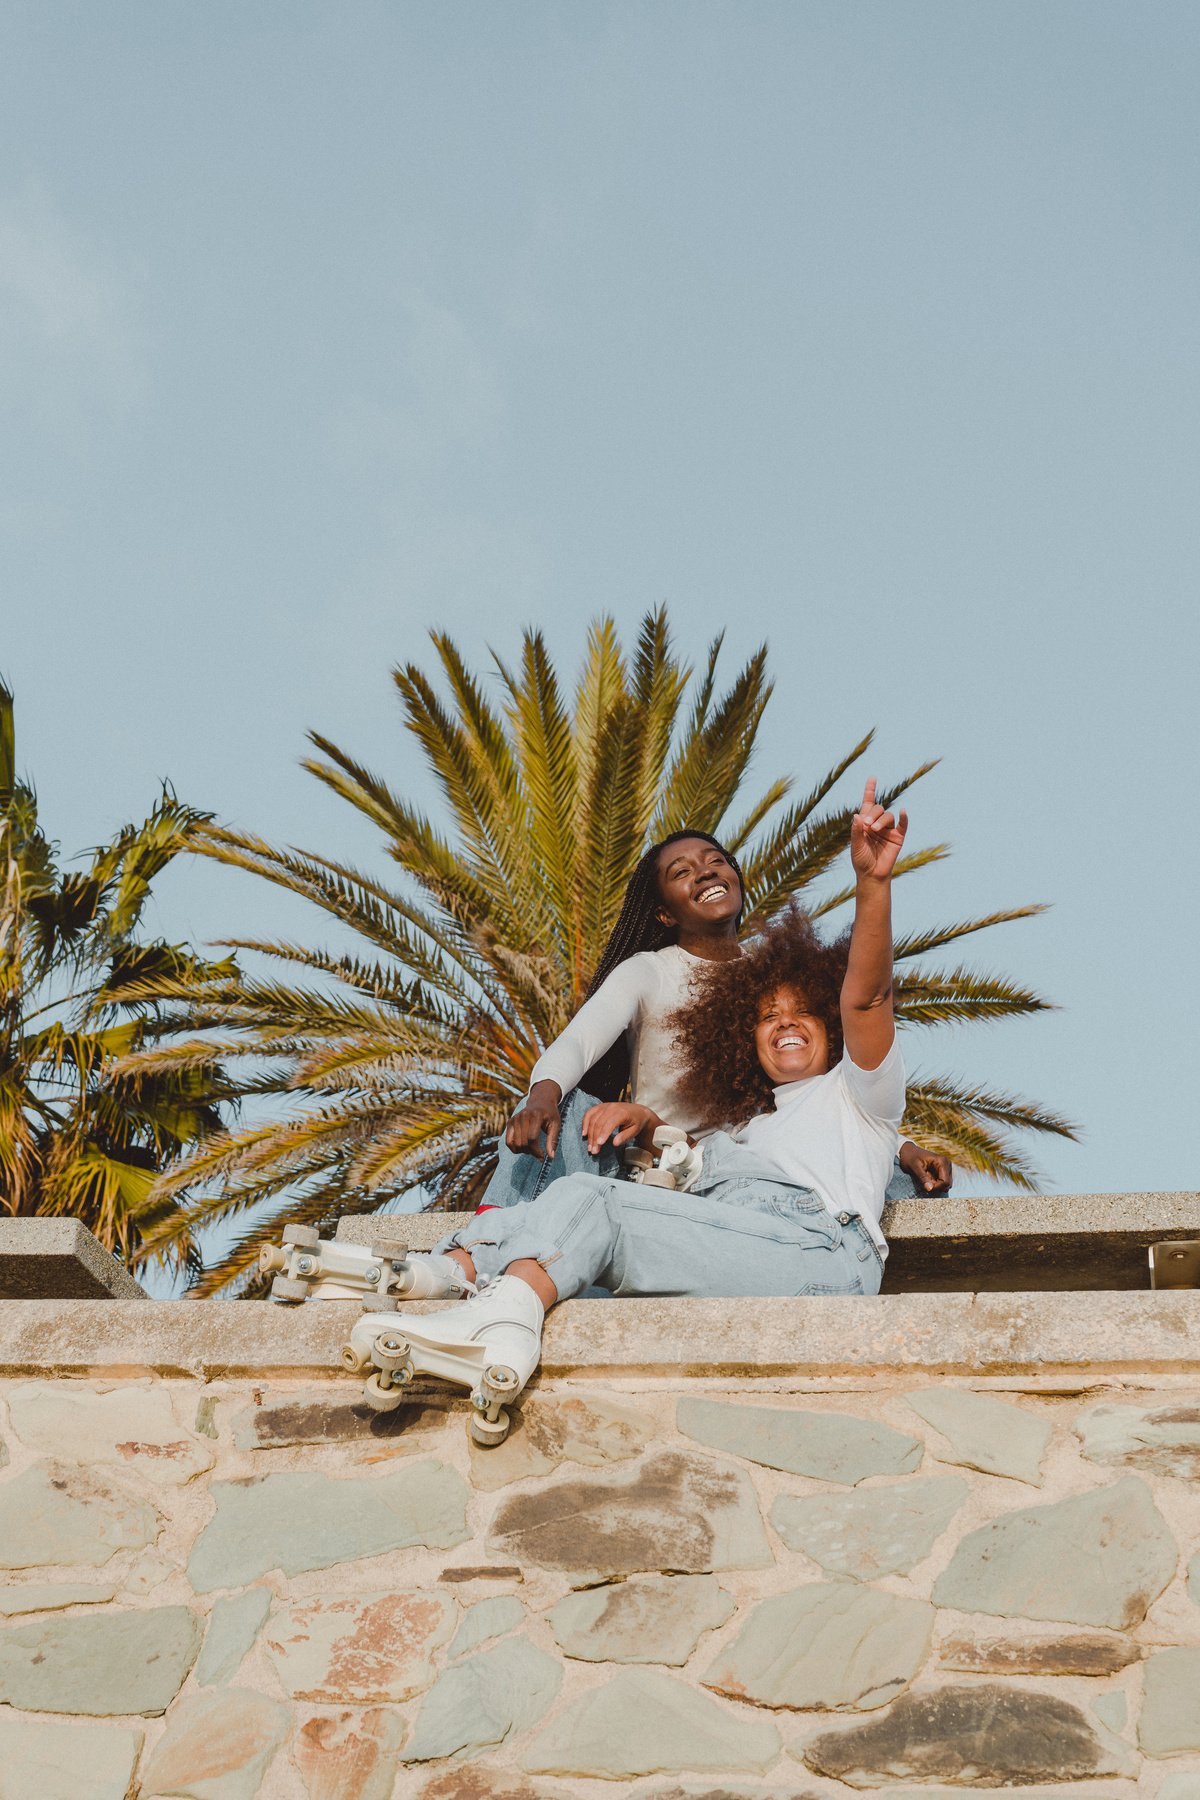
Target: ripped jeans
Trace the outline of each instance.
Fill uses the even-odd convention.
[[[705,1166],[695,1192],[674,1191],[580,1172],[553,1181],[537,1199],[478,1215],[437,1244],[437,1250],[466,1249],[482,1279],[492,1279],[518,1259],[541,1262],[563,1300],[595,1284],[620,1297],[663,1295],[706,1297],[876,1294],[882,1280],[883,1260],[861,1220],[847,1212],[835,1216],[813,1192],[786,1184],[747,1150],[720,1134],[705,1144]]]

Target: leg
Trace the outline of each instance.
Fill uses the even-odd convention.
[[[548,1159],[526,1154],[514,1154],[501,1136],[497,1167],[480,1203],[481,1207],[505,1208],[536,1199],[556,1180],[578,1173],[609,1176],[618,1174],[621,1166],[618,1152],[607,1144],[595,1158],[589,1153],[582,1137],[581,1122],[586,1111],[596,1103],[591,1095],[577,1089],[565,1097],[560,1107],[561,1129],[554,1155]]]
[[[368,1376],[364,1397],[377,1410],[390,1410],[401,1402],[405,1388],[417,1374],[430,1374],[471,1388],[473,1436],[481,1443],[502,1442],[510,1424],[505,1406],[517,1397],[538,1365],[544,1312],[561,1294],[579,1292],[612,1254],[612,1224],[603,1196],[629,1184],[576,1175],[553,1184],[540,1201],[484,1212],[442,1242],[429,1261],[449,1264],[464,1280],[487,1279],[481,1293],[443,1312],[400,1321],[394,1314],[367,1314],[356,1323],[342,1357],[344,1366]]]
[[[553,1184],[537,1203],[478,1216],[438,1245],[440,1250],[463,1255],[484,1283],[530,1262],[550,1281],[557,1296],[568,1299],[595,1282],[619,1295],[744,1296],[877,1293],[882,1273],[881,1258],[858,1221],[841,1222],[814,1196],[781,1183],[728,1184],[700,1195],[584,1176],[576,1176]]]

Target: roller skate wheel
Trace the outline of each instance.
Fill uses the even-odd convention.
[[[408,1255],[408,1243],[397,1240],[383,1240],[376,1247],[376,1254],[386,1263],[394,1260],[405,1261]]]
[[[271,1298],[275,1301],[294,1303],[306,1300],[310,1291],[309,1283],[282,1275],[277,1275],[272,1283]]]
[[[399,1310],[399,1298],[394,1295],[380,1295],[376,1293],[369,1293],[362,1299],[362,1308],[365,1313],[394,1312]]]
[[[409,1356],[409,1346],[407,1340],[397,1335],[389,1334],[376,1338],[371,1350],[371,1360],[378,1369],[394,1370]]]
[[[371,1358],[369,1353],[365,1353],[357,1348],[353,1343],[348,1343],[343,1348],[341,1354],[341,1360],[343,1367],[353,1374],[361,1374],[371,1367]]]
[[[472,1440],[482,1447],[495,1447],[504,1441],[510,1430],[510,1420],[508,1412],[501,1408],[495,1421],[489,1421],[479,1412],[473,1413],[469,1421],[469,1432]]]
[[[315,1227],[297,1224],[285,1226],[282,1233],[282,1242],[286,1245],[295,1245],[311,1248],[317,1246],[320,1241],[319,1232]]]
[[[383,1387],[379,1373],[373,1373],[364,1384],[363,1396],[366,1403],[371,1409],[380,1412],[388,1412],[394,1410],[401,1404],[403,1397],[403,1387],[389,1386]]]

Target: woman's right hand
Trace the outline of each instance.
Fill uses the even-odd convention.
[[[507,1147],[515,1153],[535,1155],[548,1161],[556,1149],[561,1128],[560,1105],[562,1096],[557,1082],[543,1081],[534,1085],[525,1104],[510,1118],[505,1135]],[[545,1141],[544,1150],[542,1146],[543,1134]]]
[[[584,1139],[591,1154],[595,1156],[610,1138],[615,1149],[650,1135],[663,1122],[650,1109],[632,1102],[610,1102],[596,1104],[584,1114],[581,1127]]]

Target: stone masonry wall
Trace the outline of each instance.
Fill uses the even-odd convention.
[[[0,1383],[0,1797],[8,1800],[586,1800],[619,1792],[641,1800],[956,1792],[987,1788],[1200,1800],[1200,1383],[1166,1371],[1097,1388],[1034,1376],[915,1379],[900,1367],[838,1380],[542,1377],[505,1446],[485,1452],[468,1445],[465,1407],[431,1391],[382,1420],[361,1409],[350,1379],[23,1378]]]

